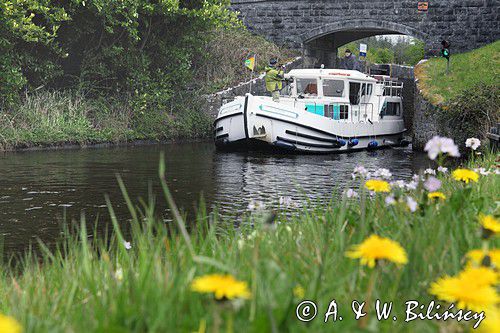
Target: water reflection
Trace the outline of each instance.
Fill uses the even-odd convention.
[[[288,196],[300,203],[305,197],[315,202],[329,201],[335,189],[342,189],[348,186],[358,186],[352,182],[351,173],[355,166],[362,165],[369,170],[375,170],[379,168],[386,168],[391,170],[395,178],[407,180],[420,169],[428,166],[424,155],[415,153],[408,149],[393,149],[373,152],[362,152],[351,154],[325,155],[294,155],[290,156],[280,155],[245,154],[216,154],[214,158],[215,178],[216,178],[214,200],[222,207],[222,211],[245,210],[251,198],[271,205],[276,204],[280,196]]]
[[[149,185],[158,197],[158,215],[168,219],[168,212],[163,202],[157,179],[158,162],[160,151],[166,154],[167,180],[177,203],[187,212],[193,212],[202,193],[209,207],[219,206],[222,213],[242,213],[252,199],[265,202],[269,205],[277,204],[280,196],[289,196],[298,203],[305,198],[316,200],[329,200],[334,188],[344,187],[349,183],[351,170],[359,163],[372,170],[382,167],[392,170],[396,178],[409,179],[418,169],[427,167],[425,157],[408,149],[396,149],[335,155],[279,155],[251,153],[216,153],[212,143],[187,143],[180,144],[76,150],[44,151],[0,154],[0,233],[4,238],[4,247],[8,252],[24,248],[37,237],[49,243],[59,235],[62,223],[79,219],[82,213],[91,224],[97,219],[102,222],[99,227],[103,229],[108,215],[104,195],[108,194],[119,220],[125,223],[129,215],[116,181],[116,174],[121,174],[131,198],[137,202],[139,197],[147,197]]]

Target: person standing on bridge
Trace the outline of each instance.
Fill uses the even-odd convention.
[[[272,100],[275,102],[279,102],[280,91],[283,87],[283,82],[285,81],[283,68],[277,68],[277,59],[273,58],[269,60],[269,65],[265,69],[265,76],[264,81],[265,79],[266,90],[270,92],[272,96]]]
[[[341,69],[354,70],[359,70],[359,68],[358,61],[356,57],[350,50],[351,49],[346,49],[344,58],[341,59],[340,67]]]

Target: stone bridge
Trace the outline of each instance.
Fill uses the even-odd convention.
[[[361,38],[384,34],[403,34],[417,38],[425,42],[425,51],[427,56],[439,54],[441,40],[445,39],[451,41],[451,52],[463,52],[497,40],[499,36],[500,9],[498,0],[429,0],[427,11],[418,10],[419,1],[395,0],[241,0],[231,0],[231,7],[240,13],[243,21],[250,31],[262,35],[279,44],[302,50],[306,66],[324,64],[328,67],[335,64],[338,47]]]

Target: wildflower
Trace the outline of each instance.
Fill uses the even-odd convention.
[[[0,314],[0,332],[4,333],[21,333],[22,331],[22,327],[14,318]]]
[[[293,294],[296,298],[301,299],[303,299],[305,295],[305,291],[303,287],[300,285],[298,285],[293,288]]]
[[[485,316],[484,320],[478,328],[477,331],[479,333],[498,333],[498,332],[500,325],[500,308],[498,307],[490,307],[492,308],[485,309]]]
[[[354,259],[359,258],[362,265],[366,265],[372,269],[375,265],[377,260],[386,260],[391,261],[397,264],[406,264],[408,260],[406,252],[399,243],[387,238],[383,238],[376,235],[371,235],[360,244],[353,246],[352,250],[346,252],[346,256]]]
[[[123,240],[123,244],[126,250],[130,250],[132,248],[131,243],[132,242],[124,241]]]
[[[376,192],[390,192],[390,186],[388,182],[381,180],[373,179],[375,180],[370,180],[366,181],[365,186],[368,190]]]
[[[403,189],[405,188],[406,184],[403,180],[398,180],[393,182],[392,182],[389,184],[393,187],[397,187]]]
[[[195,278],[191,285],[191,290],[201,293],[213,293],[217,300],[228,299],[230,300],[236,298],[250,298],[250,293],[246,282],[236,280],[232,275],[211,274]]]
[[[353,179],[355,179],[358,175],[363,178],[367,178],[366,179],[370,178],[370,174],[367,170],[367,169],[362,166],[356,166],[353,171],[352,176]]]
[[[383,168],[380,168],[374,172],[373,175],[375,177],[385,179],[389,179],[392,177],[392,173],[387,169]]]
[[[394,197],[392,196],[388,196],[385,198],[385,202],[387,206],[394,204],[395,204],[396,201]]]
[[[435,136],[425,144],[424,151],[428,152],[428,156],[431,160],[435,160],[439,154],[447,154],[453,157],[459,157],[460,155],[458,148],[455,144],[452,139],[438,136]]]
[[[416,190],[418,186],[418,182],[414,181],[412,181],[408,183],[407,182],[406,186],[408,190]]]
[[[471,181],[477,182],[479,178],[479,175],[475,172],[471,170],[465,169],[457,169],[452,172],[452,174],[453,178],[458,181],[462,181],[466,183],[467,184]]]
[[[500,269],[500,249],[493,249],[489,251],[485,251],[481,249],[470,250],[466,255],[467,260],[468,259],[471,264],[478,266],[492,266]]]
[[[345,192],[346,197],[348,198],[352,198],[357,197],[359,196],[357,192],[350,188]]]
[[[481,144],[481,142],[479,139],[475,138],[468,138],[467,140],[466,138],[465,144],[467,148],[471,148],[474,151],[478,149],[476,148],[479,148]]]
[[[494,216],[490,215],[479,214],[479,222],[481,225],[484,231],[485,232],[489,234],[487,238],[492,234],[496,234],[500,233],[500,221],[495,218]]]
[[[414,174],[412,177],[412,181],[417,183],[420,182],[421,178],[421,176],[417,174]]]
[[[459,277],[467,281],[471,284],[476,284],[480,286],[493,286],[497,284],[499,276],[495,271],[487,267],[469,267],[459,273]]]
[[[435,170],[431,168],[427,168],[424,172],[424,174],[432,175],[436,175],[436,171]]]
[[[482,267],[480,268],[468,268],[454,277],[446,276],[437,280],[436,282],[432,283],[430,288],[429,293],[435,295],[440,299],[452,303],[457,303],[458,308],[466,308],[475,311],[481,311],[485,308],[495,305],[500,299],[492,285],[496,283],[497,277],[496,273],[489,269]]]
[[[449,172],[448,171],[448,169],[449,168],[440,166],[437,168],[438,172],[445,173]]]
[[[435,192],[432,192],[428,193],[428,198],[431,199],[438,199],[445,200],[446,198],[446,196],[441,192],[433,191]]]
[[[432,192],[434,192],[441,188],[441,184],[442,184],[440,180],[436,178],[431,176],[424,182],[424,187],[427,191]]]
[[[409,196],[405,199],[407,199],[407,205],[409,209],[411,212],[415,212],[417,210],[418,204],[412,197]]]
[[[491,172],[482,167],[481,168],[477,168],[473,169],[473,171],[480,174],[484,176],[488,176]]]

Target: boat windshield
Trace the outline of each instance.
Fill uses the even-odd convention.
[[[298,95],[309,96],[318,96],[317,81],[315,78],[298,78],[297,80],[296,78],[297,93]]]
[[[323,95],[326,97],[341,97],[343,96],[344,88],[344,81],[340,80],[325,79],[324,81],[323,79]]]

